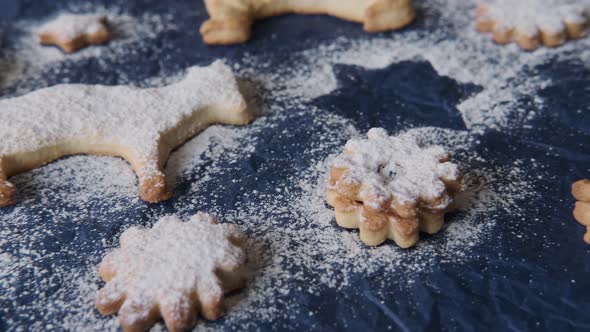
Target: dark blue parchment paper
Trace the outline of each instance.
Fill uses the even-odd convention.
[[[199,327],[226,330],[244,329],[265,331],[290,330],[354,331],[379,330],[410,331],[577,331],[590,330],[590,247],[580,240],[584,230],[571,217],[573,201],[569,189],[572,182],[590,175],[590,68],[581,60],[571,59],[563,61],[556,58],[529,70],[531,74],[550,79],[551,83],[539,90],[538,97],[544,100],[542,107],[535,106],[523,95],[516,103],[522,109],[534,107],[535,115],[520,126],[520,118],[513,119],[514,125],[504,128],[488,128],[472,134],[480,143],[473,148],[491,164],[506,165],[516,159],[533,160],[542,167],[544,176],[538,176],[530,169],[534,195],[519,203],[518,217],[505,210],[497,212],[497,224],[460,264],[434,264],[407,287],[398,287],[394,279],[389,283],[380,282],[378,271],[369,274],[351,273],[348,285],[338,289],[328,287],[313,293],[305,292],[306,284],[299,279],[286,283],[288,295],[276,294],[275,300],[296,302],[302,310],[273,318],[230,324],[223,318],[215,322],[200,322]],[[263,115],[265,123],[252,139],[256,141],[255,151],[234,163],[220,161],[225,177],[199,183],[212,193],[223,183],[224,193],[197,201],[186,213],[212,209],[223,215],[249,199],[247,194],[255,190],[272,196],[275,189],[307,169],[319,156],[299,153],[322,139],[316,132],[324,129],[311,119],[317,113],[304,111],[312,108],[335,114],[349,120],[360,132],[379,125],[394,133],[404,128],[429,126],[468,131],[456,104],[486,87],[463,83],[438,74],[426,60],[396,62],[379,70],[350,65],[335,65],[334,73],[339,83],[336,90],[307,102],[302,110],[286,102],[280,112],[290,116]],[[175,213],[180,202],[186,201],[191,183],[211,161],[206,159],[194,172],[177,182],[173,200],[157,205],[123,201],[124,208],[110,209],[97,199],[84,206],[89,218],[101,222],[85,223],[63,220],[59,223],[51,222],[57,216],[79,208],[63,202],[46,188],[25,188],[19,192],[19,201],[45,201],[45,207],[23,205],[0,210],[0,217],[20,208],[35,216],[35,223],[4,224],[0,227],[16,227],[15,233],[22,234],[21,242],[13,238],[0,242],[0,252],[24,260],[27,253],[20,249],[28,232],[43,227],[48,232],[29,245],[48,254],[35,259],[28,270],[20,271],[17,281],[10,279],[10,267],[3,266],[0,283],[0,331],[73,330],[61,323],[75,306],[49,302],[53,309],[49,313],[40,305],[23,313],[23,309],[38,300],[35,295],[40,291],[50,298],[69,284],[59,271],[52,272],[52,266],[77,268],[97,265],[101,253],[117,244],[117,237],[131,218],[138,225],[151,225],[156,214]],[[44,84],[73,83],[116,84],[124,74],[131,82],[140,82],[153,76],[176,73],[191,65],[207,65],[219,57],[238,64],[246,55],[261,54],[269,58],[266,71],[271,72],[274,64],[293,61],[292,54],[344,36],[353,39],[369,38],[358,25],[323,16],[290,16],[269,19],[255,24],[250,43],[226,47],[210,47],[203,44],[198,33],[199,24],[207,18],[202,1],[169,1],[132,0],[91,3],[122,8],[130,15],[139,16],[145,13],[166,13],[174,16],[179,29],[149,37],[153,47],[143,48],[116,61],[108,71],[91,57],[61,65],[60,70],[47,69]],[[18,20],[41,20],[73,5],[75,1],[32,0],[18,1],[0,0],[2,44],[9,45],[20,37],[11,24]],[[15,95],[18,84],[3,86],[0,97]],[[431,29],[431,25],[420,23],[425,13],[420,11],[418,22],[408,29]],[[274,220],[279,228],[292,222],[288,217]],[[97,321],[114,319],[101,317],[90,308]],[[36,224],[39,219],[48,221],[42,226]],[[279,304],[277,310],[291,310]]]

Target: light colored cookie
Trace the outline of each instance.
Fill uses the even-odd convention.
[[[345,228],[360,228],[360,239],[367,245],[375,246],[389,238],[402,248],[412,247],[419,240],[419,230],[433,235],[442,228],[444,221],[444,214],[451,209],[453,198],[461,189],[461,177],[457,166],[449,161],[449,156],[440,146],[422,147],[413,135],[405,134],[391,138],[382,128],[371,128],[367,135],[368,139],[352,139],[347,142],[343,153],[336,158],[332,166],[329,186],[326,195],[327,203],[334,207],[337,224]]]
[[[58,46],[65,52],[70,53],[74,52],[89,45],[97,45],[105,43],[111,39],[112,35],[108,26],[106,17],[101,15],[85,14],[81,15],[69,14],[61,14],[53,20],[40,27],[38,32],[39,38],[41,44]]]
[[[162,171],[171,151],[208,126],[216,123],[242,125],[251,121],[253,117],[239,90],[231,69],[221,62],[216,62],[207,67],[193,67],[188,70],[184,79],[177,83],[164,87],[143,89],[127,86],[112,86],[69,84],[50,87],[19,97],[0,100],[0,132],[2,136],[0,143],[0,207],[15,203],[15,188],[7,181],[10,176],[33,169],[67,155],[82,153],[123,157],[131,164],[139,179],[140,196],[147,202],[157,202],[168,199],[171,195]]]
[[[574,218],[581,224],[587,227],[586,233],[583,238],[586,243],[590,244],[590,180],[585,179],[575,182],[572,186],[572,194],[577,201],[573,212]]]
[[[246,258],[243,248],[246,240],[234,225],[219,224],[217,218],[203,213],[197,213],[187,223],[174,216],[163,217],[150,229],[131,227],[120,236],[120,247],[105,256],[99,266],[99,273],[106,283],[96,296],[96,306],[102,315],[118,314],[119,321],[124,331],[144,331],[160,319],[164,320],[168,331],[184,331],[190,329],[195,323],[199,312],[207,319],[213,320],[223,315],[224,309],[224,293],[240,288],[243,284]]]
[[[587,12],[590,7],[590,3],[586,0],[480,0],[476,12],[476,28],[481,32],[491,33],[494,41],[501,44],[516,42],[525,50],[533,50],[542,45],[553,47],[561,45],[568,39],[577,39],[586,35],[589,19]]]
[[[206,44],[232,44],[246,42],[250,37],[252,23],[256,20],[274,16],[292,13],[299,14],[325,14],[356,22],[363,23],[366,32],[375,32],[400,29],[411,23],[415,17],[415,12],[411,0],[278,0],[205,0],[206,7],[211,18],[202,24],[200,31]]]

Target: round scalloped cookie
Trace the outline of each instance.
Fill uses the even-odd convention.
[[[337,225],[346,228],[359,229],[361,241],[370,246],[378,245],[388,239],[393,240],[399,247],[406,248],[413,246],[419,239],[418,231],[434,234],[443,227],[445,213],[451,210],[454,196],[461,191],[461,176],[456,164],[449,161],[449,156],[441,146],[424,147],[416,138],[407,133],[397,136],[389,136],[383,128],[371,128],[367,134],[367,138],[350,139],[347,143],[342,154],[335,159],[331,169],[330,183],[326,195],[326,201],[334,208]]]
[[[494,41],[500,44],[506,44],[515,41],[525,50],[534,50],[543,45],[550,47],[555,47],[561,45],[568,39],[577,39],[585,36],[588,27],[589,17],[590,1],[586,0],[483,0],[478,3],[476,14],[476,27],[478,31],[491,33]]]
[[[246,255],[244,249],[246,239],[236,226],[231,224],[219,224],[217,217],[204,213],[198,213],[186,221],[174,216],[164,216],[151,228],[130,227],[120,235],[120,247],[113,250],[104,257],[99,266],[99,274],[106,283],[97,294],[96,305],[100,313],[104,315],[118,314],[119,321],[124,331],[145,331],[162,317],[169,331],[185,331],[190,329],[196,322],[199,311],[205,318],[212,320],[223,316],[224,304],[224,294],[241,287],[244,281]]]

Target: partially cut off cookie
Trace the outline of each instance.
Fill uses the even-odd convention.
[[[573,212],[574,217],[579,223],[587,228],[583,238],[586,243],[590,244],[590,180],[585,179],[575,182],[572,186],[572,194],[577,201]]]
[[[380,128],[371,128],[367,135],[368,139],[352,139],[347,142],[343,153],[336,158],[332,166],[326,200],[335,210],[336,222],[343,228],[360,229],[360,239],[366,244],[372,246],[378,245],[390,238],[400,247],[407,248],[415,245],[419,238],[419,231],[431,234],[437,233],[443,226],[445,213],[451,210],[454,196],[461,191],[461,176],[456,164],[450,162],[450,156],[439,146],[423,147],[413,135],[405,134],[395,137],[388,136],[385,130]]]
[[[529,50],[534,50],[541,46],[555,47],[563,44],[569,39],[577,39],[586,36],[589,20],[590,1],[585,0],[482,0],[478,4],[476,12],[476,29],[481,32],[491,33],[494,41],[500,44],[515,42],[519,44],[522,49]]]
[[[169,332],[186,331],[196,323],[199,313],[204,317],[211,320],[219,318],[224,312],[224,294],[243,286],[246,256],[244,252],[245,238],[234,225],[219,224],[217,218],[204,213],[198,213],[185,222],[174,216],[163,217],[150,229],[131,227],[120,236],[120,247],[105,256],[99,266],[99,273],[106,283],[96,296],[96,306],[102,315],[118,314],[119,322],[125,332],[148,330],[158,320],[163,319]]]
[[[62,14],[39,28],[39,39],[41,44],[59,46],[65,53],[71,53],[90,45],[96,45],[103,44],[110,40],[112,36],[111,32],[107,24],[107,19],[104,15],[86,14]]]
[[[143,89],[129,86],[114,86],[71,84],[59,85],[38,90],[23,96],[0,100],[0,174],[0,207],[15,203],[16,188],[8,181],[8,177],[33,169],[62,157],[75,154],[91,154],[123,157],[130,163],[139,179],[139,190],[141,198],[147,202],[158,202],[168,199],[171,195],[163,170],[171,151],[210,125],[218,123],[236,125],[246,124],[253,119],[230,68],[219,61],[207,67],[193,67],[188,69],[185,78],[179,82],[163,87]]]
[[[232,44],[245,42],[250,38],[251,26],[254,21],[273,16],[288,14],[327,14],[347,20],[362,23],[366,32],[376,32],[400,29],[411,23],[416,18],[412,0],[296,0],[205,0],[207,11],[211,17],[201,25],[200,32],[206,44]]]

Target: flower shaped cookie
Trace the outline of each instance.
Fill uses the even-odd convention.
[[[516,41],[524,50],[534,50],[542,44],[546,46],[553,47],[561,45],[568,39],[577,39],[585,35],[589,20],[588,11],[590,7],[590,3],[585,0],[487,0],[479,2],[476,13],[476,28],[482,32],[491,32],[493,38],[497,43],[504,44]]]
[[[105,256],[99,266],[99,273],[107,284],[97,293],[96,306],[103,315],[109,315],[118,312],[120,324],[125,331],[144,331],[162,317],[169,331],[184,331],[193,326],[199,311],[206,319],[215,319],[223,315],[223,305],[224,293],[241,287],[243,280],[243,268],[246,258],[243,250],[244,238],[233,225],[219,224],[216,218],[208,214],[198,213],[185,223],[175,216],[162,217],[151,229],[132,227],[126,230],[120,237],[120,247]]]
[[[450,210],[454,195],[461,190],[461,178],[457,165],[450,162],[448,154],[439,146],[424,148],[420,146],[415,137],[405,134],[395,137],[388,136],[385,130],[380,128],[371,128],[368,133],[368,139],[353,139],[348,141],[343,154],[337,157],[331,169],[331,176],[326,199],[329,204],[334,207],[338,225],[347,228],[360,228],[360,238],[366,245],[377,245],[389,238],[402,248],[413,246],[419,239],[419,230],[432,234],[439,231],[444,223],[444,213]]]

